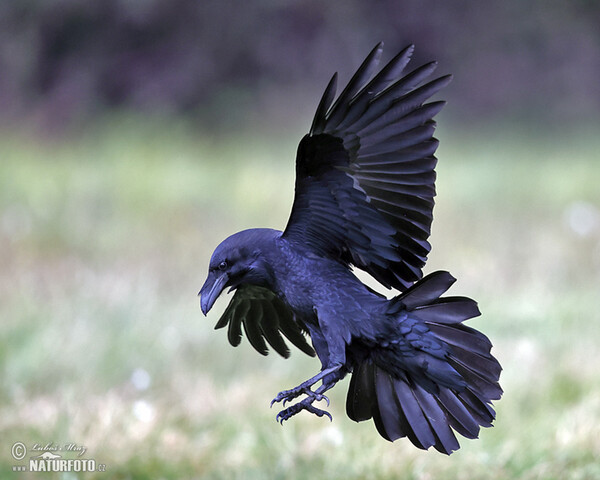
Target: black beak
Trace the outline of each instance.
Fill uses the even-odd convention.
[[[228,280],[228,276],[227,273],[215,272],[210,272],[198,295],[201,297],[201,310],[205,316],[209,312],[216,300],[222,292],[225,287]]]

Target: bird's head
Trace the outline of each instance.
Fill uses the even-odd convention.
[[[244,284],[266,286],[270,286],[273,278],[272,270],[265,258],[264,253],[265,249],[272,248],[272,242],[281,233],[270,229],[252,229],[239,232],[225,239],[215,250],[211,256],[207,278],[198,295],[201,297],[201,309],[205,316],[226,287],[230,287],[229,292]]]

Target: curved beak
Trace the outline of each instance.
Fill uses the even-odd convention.
[[[201,310],[205,316],[209,312],[216,300],[222,292],[225,287],[228,280],[228,276],[226,273],[216,272],[210,272],[198,295],[201,297]]]

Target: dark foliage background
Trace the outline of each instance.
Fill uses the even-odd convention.
[[[326,2],[317,1],[147,0],[14,0],[0,2],[0,106],[3,119],[27,118],[53,125],[83,120],[115,107],[165,113],[188,113],[210,124],[249,120],[280,122],[290,118],[289,112],[281,113],[281,97],[285,95],[286,109],[312,109],[315,96],[335,69],[344,68],[341,79],[346,78],[378,40],[386,41],[388,56],[410,42],[417,44],[416,59],[422,61],[437,58],[444,72],[451,71],[458,79],[449,89],[454,114],[463,120],[487,118],[532,119],[558,124],[594,117],[600,109],[600,2],[589,0],[507,0],[500,2],[421,0],[394,0]]]

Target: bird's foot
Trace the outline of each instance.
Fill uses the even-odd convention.
[[[305,400],[310,400],[310,403],[317,401],[325,400],[328,407],[330,403],[328,397],[322,394],[315,392],[310,389],[310,386],[304,383],[299,386],[289,390],[285,390],[279,393],[271,402],[271,407],[276,403],[283,402],[283,406],[302,395],[306,395],[308,398]]]
[[[279,412],[276,418],[278,422],[282,423],[301,411],[305,410],[320,417],[326,416],[332,421],[332,416],[326,411],[313,406],[313,402],[324,400],[329,408],[330,403],[328,397],[324,395],[324,392],[332,388],[343,375],[340,376],[341,365],[334,365],[323,370],[319,373],[293,389],[282,391],[275,397],[271,403],[271,408],[275,403],[282,402],[284,407],[286,403],[297,398],[302,395],[306,395],[306,398],[291,406]],[[317,388],[314,391],[310,388],[319,381],[323,381],[322,385]]]
[[[332,422],[332,417],[330,413],[324,410],[318,408],[312,405],[312,403],[315,399],[308,397],[303,400],[279,412],[276,417],[276,419],[281,425],[286,420],[287,420],[301,411],[305,410],[318,416],[318,417],[327,416]],[[321,395],[319,396],[326,398],[325,396]]]

